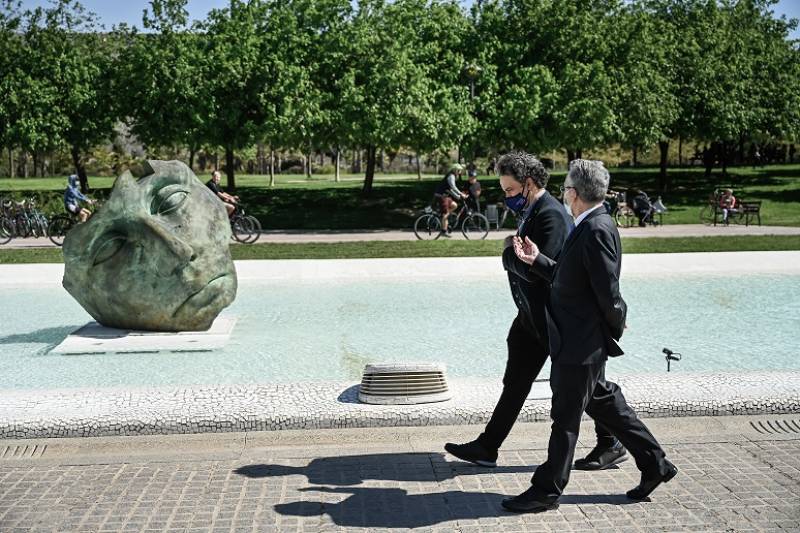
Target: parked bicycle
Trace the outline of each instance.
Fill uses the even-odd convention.
[[[231,229],[233,238],[240,243],[254,243],[259,239],[261,231],[261,225],[259,221],[256,217],[246,214],[244,207],[241,203],[236,203],[234,211],[230,218]]]
[[[35,198],[28,198],[18,202],[4,197],[0,202],[0,244],[5,244],[15,237],[25,238],[30,237],[45,237],[47,233],[48,218],[37,209]]]
[[[448,230],[452,231],[459,228],[466,239],[473,240],[480,240],[485,239],[489,231],[489,221],[484,215],[474,211],[464,202],[461,208],[457,213],[449,213],[448,218]],[[437,240],[442,234],[441,213],[428,206],[414,222],[414,233],[419,240]]]

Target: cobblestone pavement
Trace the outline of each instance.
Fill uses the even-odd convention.
[[[726,428],[711,435],[708,428],[718,428],[714,419],[656,419],[647,421],[681,472],[672,482],[657,489],[650,502],[633,503],[623,495],[639,481],[633,460],[606,472],[575,472],[557,511],[536,515],[514,515],[501,510],[500,499],[526,489],[532,470],[544,459],[548,424],[519,424],[501,454],[498,469],[468,466],[440,452],[443,441],[473,438],[481,428],[475,426],[233,434],[213,440],[208,436],[130,437],[36,441],[3,441],[0,445],[0,531],[198,531],[226,532],[366,530],[370,531],[415,528],[436,531],[800,531],[800,434],[794,432],[792,415],[776,420],[745,416],[727,417]],[[579,456],[591,442],[582,440]],[[590,426],[585,426],[584,436],[591,437]]]

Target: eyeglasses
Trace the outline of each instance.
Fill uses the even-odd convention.
[[[575,187],[571,186],[567,186],[561,185],[560,188],[559,187],[561,193],[564,193],[566,189],[575,189]]]

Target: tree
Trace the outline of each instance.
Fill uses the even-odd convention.
[[[8,148],[9,156],[9,176],[14,177],[13,144],[13,128],[19,105],[19,85],[25,74],[19,63],[23,56],[21,52],[21,40],[18,34],[22,22],[20,13],[22,4],[18,1],[4,0],[0,5],[0,74],[0,94],[4,95],[0,100],[0,148]]]
[[[265,25],[267,4],[258,0],[231,0],[228,8],[211,10],[207,19],[198,26],[203,31],[204,55],[211,70],[207,73],[210,88],[205,92],[210,107],[203,135],[209,143],[223,147],[225,151],[225,167],[228,188],[235,191],[235,151],[252,144],[264,127],[265,121],[265,94],[272,81],[268,75],[268,70],[262,59],[262,38],[271,28]]]
[[[203,38],[188,21],[187,0],[152,0],[149,9],[143,13],[143,26],[149,33],[138,33],[136,29],[123,26],[116,29],[115,35],[119,42],[124,44],[120,59],[119,94],[124,95],[121,99],[124,114],[134,134],[147,146],[184,146],[189,148],[189,166],[193,166],[195,154],[204,143],[211,113],[208,93],[211,69],[207,62],[203,42]]]
[[[667,154],[671,126],[678,118],[678,96],[671,73],[671,57],[674,53],[674,43],[680,38],[670,31],[672,26],[659,25],[657,19],[636,4],[631,4],[620,13],[615,23],[613,54],[615,69],[615,105],[618,121],[621,144],[633,150],[633,166],[637,164],[637,153],[640,148],[646,148],[659,143],[661,151],[661,173],[662,191],[667,185],[666,176]]]
[[[34,9],[26,29],[25,36],[33,77],[44,84],[43,91],[52,103],[51,124],[59,126],[57,138],[61,139],[68,147],[83,190],[88,191],[88,180],[83,156],[94,146],[111,138],[118,118],[115,95],[113,91],[115,50],[113,41],[98,26],[94,15],[86,11],[78,2],[71,0],[60,0],[49,9]]]
[[[482,40],[486,34],[494,50],[482,51],[496,67],[487,80],[490,90],[483,93],[479,106],[485,110],[486,117],[482,122],[482,137],[496,139],[496,144],[538,151],[566,148],[571,158],[578,155],[584,149],[608,143],[619,132],[613,102],[614,76],[610,39],[613,18],[619,10],[619,2],[612,0],[595,0],[559,2],[531,2],[527,0],[499,0],[485,3],[475,15]]]

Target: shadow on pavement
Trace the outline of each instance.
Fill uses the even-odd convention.
[[[469,463],[444,461],[444,453],[388,453],[377,454],[315,458],[305,466],[289,466],[273,464],[255,464],[242,466],[234,470],[235,473],[251,478],[264,478],[294,475],[305,475],[311,484],[345,486],[357,485],[367,480],[407,482],[437,482],[464,475],[512,473],[532,473],[536,466],[515,466],[492,468],[478,467]]]
[[[274,505],[275,511],[283,515],[309,517],[328,514],[336,525],[347,527],[382,528],[406,528],[425,527],[449,521],[514,515],[501,508],[501,500],[509,495],[487,492],[450,491],[437,493],[408,494],[407,490],[396,488],[322,487],[313,487],[298,490],[305,492],[317,492],[350,495],[338,503],[318,501],[300,501]],[[635,504],[623,495],[575,495],[562,497],[560,504]]]

